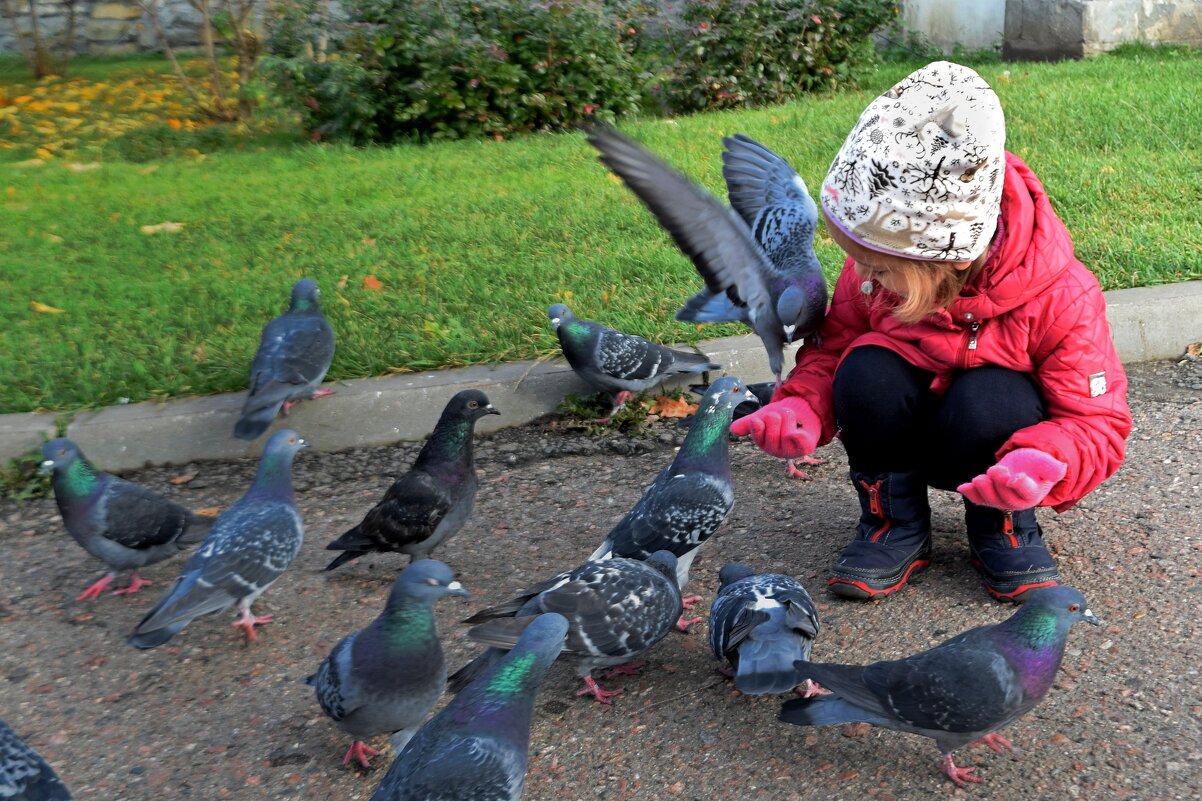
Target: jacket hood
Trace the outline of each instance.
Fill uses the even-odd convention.
[[[1014,154],[1007,152],[1000,221],[993,251],[977,275],[966,286],[949,310],[954,318],[962,319],[969,313],[980,319],[991,318],[1012,310],[1044,291],[1075,263],[1071,239],[1063,224],[1055,214],[1043,186],[1028,166]]]

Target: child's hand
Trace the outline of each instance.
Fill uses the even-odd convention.
[[[998,463],[971,481],[958,486],[957,490],[973,503],[1008,511],[1018,511],[1035,507],[1046,497],[1052,486],[1066,475],[1067,465],[1042,451],[1032,448],[1019,448],[1004,455]]]
[[[807,455],[815,449],[821,432],[821,422],[806,401],[796,397],[788,397],[766,405],[752,414],[734,421],[731,425],[731,433],[740,436],[750,435],[757,446],[771,455],[784,459],[795,459]]]

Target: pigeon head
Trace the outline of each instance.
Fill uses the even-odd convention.
[[[491,414],[500,414],[499,410],[492,406],[486,395],[478,390],[465,390],[456,394],[447,404],[444,415],[454,418],[462,418],[474,421]]]
[[[565,304],[553,304],[548,309],[547,313],[554,329],[558,330],[563,320],[573,317],[571,312]]]
[[[565,642],[570,622],[562,615],[557,613],[544,613],[537,616],[533,622],[526,627],[516,645],[514,650],[541,650],[555,648],[551,653],[557,653]]]
[[[43,460],[39,466],[39,472],[45,474],[55,471],[64,471],[79,459],[83,458],[82,452],[74,442],[66,438],[57,438],[44,444],[42,450]]]
[[[801,289],[796,286],[789,286],[781,292],[776,301],[776,315],[781,322],[786,343],[791,343],[805,311],[805,296]]]
[[[308,442],[291,429],[284,429],[275,433],[266,443],[263,453],[263,458],[272,457],[276,458],[285,457],[290,459],[300,450],[309,446]]]
[[[1021,611],[1025,611],[1050,613],[1068,626],[1081,620],[1096,626],[1101,622],[1090,610],[1082,593],[1073,587],[1060,585],[1041,589],[1029,593]]]
[[[749,401],[758,405],[759,401],[755,394],[750,391],[745,383],[732,376],[725,376],[712,383],[707,390],[699,406],[697,414],[710,413],[720,410],[733,410],[737,405]]]
[[[301,279],[294,284],[291,292],[290,311],[315,311],[319,309],[318,299],[320,295],[320,291],[316,282],[311,279]]]
[[[720,586],[724,588],[742,579],[746,578],[755,574],[754,570],[746,564],[738,563],[729,563],[721,568],[719,572]]]
[[[666,550],[659,550],[650,555],[644,562],[653,567],[671,579],[674,584],[677,584],[677,556],[670,551]]]
[[[441,561],[430,559],[423,559],[412,563],[402,572],[395,581],[390,595],[389,604],[393,605],[402,596],[432,602],[446,595],[454,595],[469,597],[468,593],[455,578],[451,568]]]

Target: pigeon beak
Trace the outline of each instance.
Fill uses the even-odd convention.
[[[52,473],[55,464],[53,460],[46,460],[39,463],[38,472],[41,475],[47,475]]]
[[[558,329],[561,323],[561,318],[557,317],[553,317],[555,318],[551,318],[551,323],[554,329]]]
[[[298,449],[302,449],[310,447],[310,444],[303,438],[298,438],[297,445]]]
[[[745,400],[754,403],[758,407],[762,406],[759,399],[751,390],[746,390],[744,394]]]
[[[458,595],[464,597],[470,597],[470,593],[465,589],[462,586],[459,581],[453,581],[446,585],[448,594]]]
[[[485,412],[488,414],[495,414],[500,415],[501,413],[500,411],[490,404],[489,404],[484,407]]]
[[[790,344],[792,343],[794,332],[795,334],[796,325],[784,325],[783,328],[786,344]]]
[[[1100,619],[1095,616],[1087,607],[1083,613],[1083,619],[1092,625],[1097,626],[1101,624]]]

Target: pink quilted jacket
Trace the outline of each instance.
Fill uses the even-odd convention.
[[[996,365],[1032,375],[1046,398],[1049,420],[1016,432],[996,455],[1025,447],[1037,448],[1068,464],[1068,472],[1041,503],[1063,512],[1116,471],[1122,462],[1132,421],[1126,398],[1127,380],[1109,335],[1104,298],[1095,277],[1074,257],[1071,239],[1035,175],[1017,156],[1007,153],[1001,224],[994,253],[950,307],[913,324],[899,322],[889,314],[899,298],[875,283],[871,295],[865,295],[849,258],[837,283],[818,347],[807,343],[797,355],[796,365],[777,397],[795,395],[808,401],[824,425],[820,445],[836,436],[832,399],[833,373],[851,348],[870,344],[890,348],[916,367],[935,373],[932,390],[943,393],[958,372],[984,365]]]

